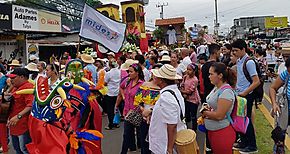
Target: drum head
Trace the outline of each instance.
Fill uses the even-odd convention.
[[[185,129],[183,130],[182,130],[178,132],[177,133],[176,139],[175,143],[178,145],[185,145],[193,142],[196,138],[196,134],[193,130],[189,129]]]

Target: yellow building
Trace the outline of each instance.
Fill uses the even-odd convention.
[[[120,21],[119,6],[114,4],[105,4],[97,8],[96,9],[102,13],[104,15],[108,17],[117,21]]]
[[[142,38],[142,33],[145,34],[145,16],[144,7],[143,9],[144,4],[142,2],[138,1],[123,1],[125,2],[121,2],[122,14],[122,21],[128,25],[128,28],[132,26],[135,27],[137,27],[140,33]]]

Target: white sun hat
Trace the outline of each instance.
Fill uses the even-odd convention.
[[[182,77],[176,73],[176,70],[172,65],[166,64],[164,65],[159,69],[153,69],[150,71],[154,74],[153,75],[159,78],[161,78],[171,80],[175,80],[182,79]]]

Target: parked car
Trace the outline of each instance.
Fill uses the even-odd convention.
[[[276,39],[272,39],[271,45],[272,44],[276,47],[280,47],[282,45],[281,41],[289,41],[290,39],[290,38],[274,38]]]

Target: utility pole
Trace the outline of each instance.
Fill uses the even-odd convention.
[[[217,0],[215,0],[215,16],[214,29],[215,35],[219,36],[218,35],[218,30],[219,26],[218,19],[218,7]]]
[[[168,2],[164,3],[161,4],[159,3],[155,6],[159,8],[160,7],[161,7],[160,18],[163,19],[164,17],[164,6],[168,6]]]

